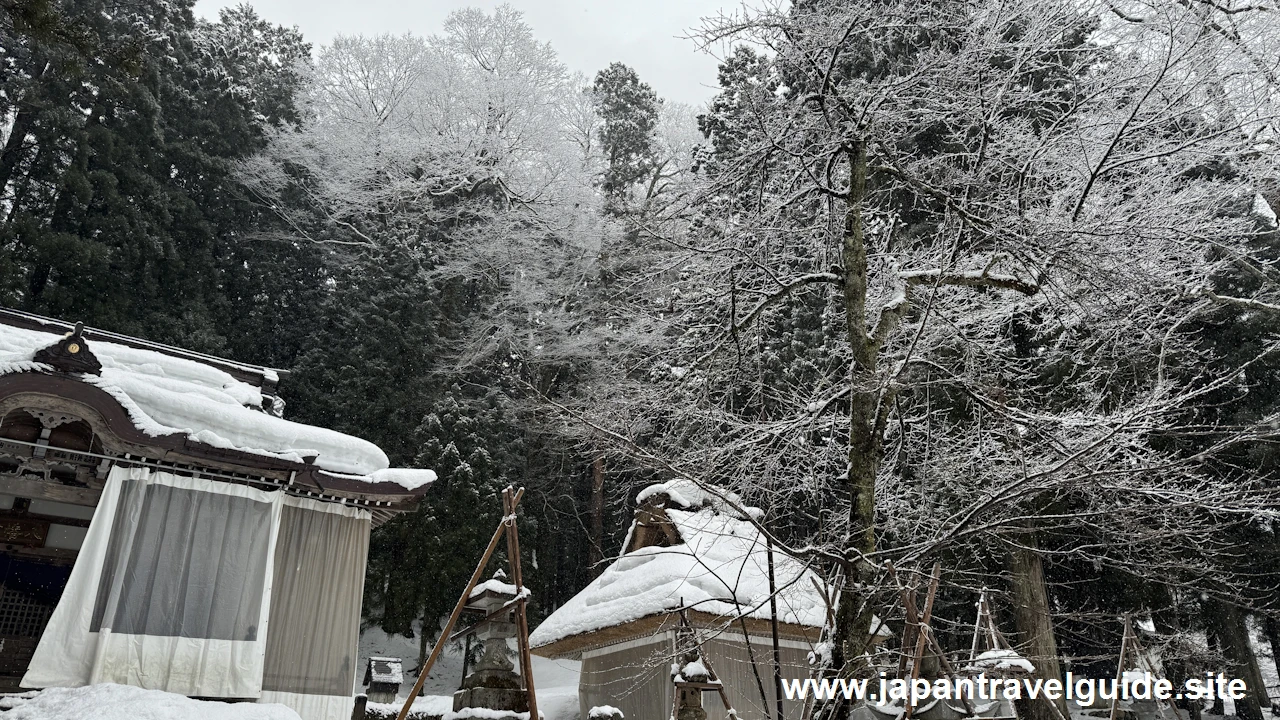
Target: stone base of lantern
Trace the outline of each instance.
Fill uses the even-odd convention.
[[[520,677],[514,671],[514,665],[508,656],[509,649],[504,638],[485,639],[484,651],[473,673],[464,680],[463,689],[454,694],[454,712],[470,708],[481,708],[492,711],[519,713],[529,712],[527,691],[521,688]]]
[[[477,687],[457,691],[454,695],[453,708],[455,712],[470,708],[481,708],[491,711],[511,712],[513,720],[517,713],[527,713],[529,709],[528,704],[528,697],[526,691],[521,689]],[[489,713],[485,714],[486,719],[492,717]]]
[[[464,689],[481,688],[504,689],[521,689],[520,676],[508,669],[496,668],[480,669],[466,677],[463,685]]]

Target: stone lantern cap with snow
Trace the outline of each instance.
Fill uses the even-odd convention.
[[[1006,648],[998,648],[985,651],[977,655],[963,670],[970,674],[975,674],[983,673],[992,677],[1010,677],[1031,676],[1035,671],[1034,665],[1015,650]]]
[[[470,594],[468,602],[464,608],[464,612],[479,619],[468,631],[483,641],[512,638],[516,637],[515,605],[512,601],[517,597],[517,586],[506,582],[506,575],[500,568],[491,579],[477,585]]]

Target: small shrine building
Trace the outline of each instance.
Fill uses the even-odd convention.
[[[554,612],[529,635],[533,653],[546,657],[582,660],[578,702],[584,718],[597,706],[612,706],[629,718],[669,717],[672,712],[674,687],[672,669],[680,654],[681,613],[702,638],[701,653],[742,720],[766,720],[774,707],[772,637],[768,574],[769,547],[753,523],[728,504],[690,482],[677,480],[647,488],[636,497],[638,507],[621,556],[579,593]],[[779,642],[783,677],[804,678],[810,673],[809,657],[819,644],[822,627],[827,621],[829,588],[803,562],[780,551],[773,552]],[[722,717],[726,711],[718,693],[706,692],[703,701],[708,717]],[[783,699],[785,712],[798,716],[801,702]],[[878,643],[891,634],[876,620]]]
[[[16,311],[0,309],[0,646],[0,690],[117,683],[196,697],[283,703],[307,720],[349,718],[356,675],[358,632],[371,527],[415,506],[436,476],[429,470],[393,469],[381,449],[359,438],[286,420],[276,384],[285,373]]]

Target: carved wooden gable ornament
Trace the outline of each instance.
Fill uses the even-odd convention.
[[[63,337],[60,341],[36,352],[33,358],[35,362],[47,364],[62,372],[70,373],[99,374],[102,368],[100,361],[92,353],[83,337],[83,323],[77,322],[74,330]]]

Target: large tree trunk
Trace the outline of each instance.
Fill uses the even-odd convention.
[[[1211,623],[1208,630],[1207,637],[1207,642],[1209,650],[1215,654],[1221,652],[1221,645],[1216,631]],[[1225,715],[1225,704],[1221,696],[1215,693],[1214,698],[1209,706],[1208,713],[1214,715]]]
[[[597,457],[592,464],[591,498],[590,503],[590,523],[591,541],[589,551],[589,575],[593,578],[599,575],[602,570],[604,539],[604,457]]]
[[[875,551],[874,513],[875,499],[874,491],[881,451],[881,442],[877,432],[877,415],[879,392],[876,381],[877,349],[868,333],[866,310],[868,279],[868,266],[862,214],[862,206],[866,189],[867,163],[865,143],[861,140],[853,142],[849,158],[852,174],[845,210],[841,252],[844,302],[848,339],[853,355],[847,486],[850,499],[847,558],[850,562],[845,591],[837,607],[833,667],[848,675],[855,674],[859,668],[845,666],[867,651],[872,609],[847,591],[858,583],[864,567],[858,557]]]
[[[1264,632],[1269,641],[1272,652],[1272,660],[1278,677],[1280,677],[1280,619],[1271,616],[1267,616],[1264,621]]]
[[[10,201],[10,207],[5,219],[3,228],[0,232],[7,233],[12,226],[15,219],[20,211],[24,210],[24,203],[27,195],[32,185],[33,171],[29,169],[21,177],[13,182],[14,188]],[[38,166],[43,154],[43,147],[37,147],[35,155],[31,159],[30,166],[33,168]],[[4,197],[4,193],[0,191],[0,197]]]
[[[1042,558],[1036,551],[1033,538],[1028,548],[1014,548],[1008,557],[1012,580],[1015,627],[1026,654],[1035,667],[1035,677],[1046,679],[1063,679],[1050,610],[1046,584],[1044,579]],[[1059,720],[1068,716],[1064,698],[1052,702],[1057,705],[1057,712],[1047,699],[1041,699],[1027,704],[1028,720]]]
[[[1183,661],[1166,661],[1165,666],[1167,678],[1175,688],[1184,687],[1185,681],[1189,678]],[[1175,707],[1187,712],[1189,720],[1202,720],[1202,701],[1195,701],[1184,698],[1175,698],[1174,703]]]
[[[1242,679],[1246,685],[1245,698],[1234,701],[1237,716],[1244,720],[1264,720],[1264,709],[1269,709],[1270,705],[1264,681],[1258,661],[1250,643],[1245,614],[1235,606],[1217,601],[1210,601],[1204,606],[1211,630],[1217,638],[1224,656],[1229,664],[1227,673],[1230,677]]]
[[[413,672],[420,673],[421,669],[425,664],[429,650],[433,648],[429,644],[429,637],[427,633],[427,625],[425,615],[419,637],[419,651],[417,669]]]
[[[40,62],[41,69],[33,78],[34,83],[27,96],[16,100],[18,109],[5,144],[0,153],[0,197],[7,194],[9,184],[17,167],[24,158],[28,148],[26,138],[33,128],[39,103],[39,83],[50,67],[49,63]]]

